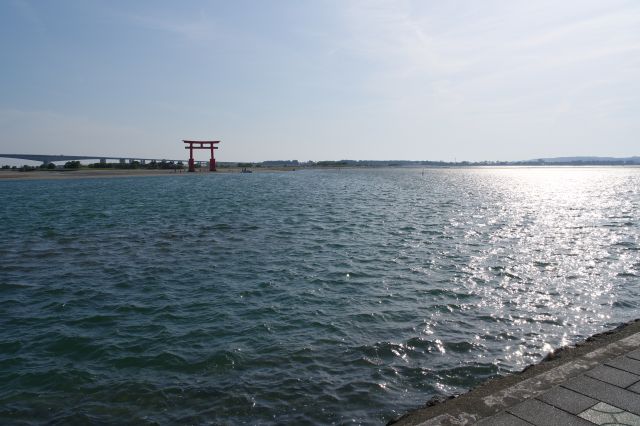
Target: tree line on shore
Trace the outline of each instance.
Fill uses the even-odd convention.
[[[454,167],[477,166],[554,166],[567,165],[573,166],[580,165],[640,165],[640,157],[621,158],[577,157],[560,157],[562,158],[539,159],[524,161],[481,161],[477,162],[463,161],[435,161],[387,160],[348,160],[326,161],[311,161],[301,162],[297,160],[274,160],[259,162],[218,162],[218,167],[223,168],[235,167],[242,168],[294,167],[309,168],[369,167]],[[137,161],[112,163],[102,162],[95,163],[85,166],[81,165],[80,161],[69,161],[60,167],[53,163],[43,164],[39,166],[24,165],[20,167],[5,165],[0,168],[24,171],[65,169],[70,170],[86,167],[96,169],[152,169],[177,170],[184,169],[185,165],[180,161],[176,162],[164,160],[158,161],[154,160],[144,163]],[[201,168],[201,163],[197,162],[194,167]]]
[[[130,163],[112,163],[100,162],[87,165],[88,168],[101,169],[164,169],[168,170],[181,169],[185,167],[182,162],[166,161],[167,160],[157,161],[154,160],[144,164],[138,161],[128,162]],[[67,161],[64,165],[60,166],[53,163],[44,163],[39,166],[29,166],[31,165],[15,166],[3,165],[0,169],[6,169],[21,171],[50,170],[57,170],[61,169],[68,170],[76,170],[84,167],[80,161],[74,160],[76,161]],[[196,167],[200,167],[198,164]]]
[[[163,160],[159,161],[154,160],[144,163],[137,161],[112,163],[100,162],[87,165],[89,168],[102,169],[151,169],[149,170],[158,169],[165,169],[169,170],[178,169],[182,169],[186,166],[180,161],[176,162]]]

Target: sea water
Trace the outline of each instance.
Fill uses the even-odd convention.
[[[638,316],[640,293],[640,169],[628,167],[594,168],[504,168],[313,170],[277,173],[172,175],[157,177],[0,182],[0,421],[33,423],[268,424],[383,423],[437,396],[462,392],[491,377],[519,370],[553,350]]]

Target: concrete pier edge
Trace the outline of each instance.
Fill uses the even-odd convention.
[[[620,356],[632,350],[640,348],[640,318],[621,325],[611,330],[596,334],[577,344],[560,348],[549,354],[539,363],[528,366],[520,372],[489,380],[461,395],[452,397],[443,401],[439,400],[428,401],[424,407],[416,409],[388,422],[388,425],[400,426],[419,425],[423,426],[434,425],[469,425],[499,413],[524,401],[542,394],[556,386],[585,372],[612,358]]]

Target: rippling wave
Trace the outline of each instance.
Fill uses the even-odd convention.
[[[140,178],[0,182],[0,419],[4,422],[121,423],[382,423],[436,396],[461,392],[490,377],[521,369],[554,349],[637,316],[640,269],[640,168],[488,168],[484,169],[384,169],[255,174],[209,174]]]

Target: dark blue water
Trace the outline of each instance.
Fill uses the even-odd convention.
[[[316,171],[45,181],[2,181],[0,187],[0,422],[254,424],[382,423],[434,397],[463,391],[490,377],[519,369],[542,358],[548,351],[638,316],[640,289],[640,168],[497,168],[483,169]]]

